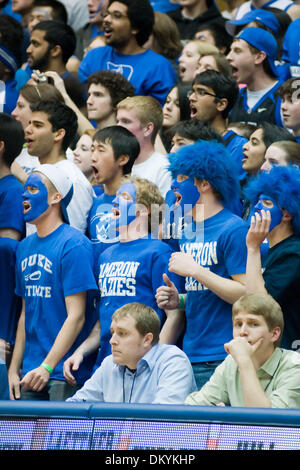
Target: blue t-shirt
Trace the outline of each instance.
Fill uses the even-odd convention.
[[[25,224],[23,212],[23,206],[22,204],[23,200],[22,195],[24,190],[23,186],[17,179],[14,175],[8,175],[0,179],[0,228],[8,228],[16,230],[23,234],[25,230]]]
[[[16,251],[20,242],[10,238],[0,237],[0,276],[1,280],[0,285],[1,312],[0,315],[0,338],[11,344],[14,344],[16,332],[21,306],[21,300],[15,294],[15,279]]]
[[[157,99],[163,107],[166,98],[170,90],[177,82],[176,74],[170,62],[163,56],[158,54],[151,50],[146,50],[140,54],[127,55],[116,52],[116,50],[110,46],[105,46],[90,50],[83,59],[79,67],[78,76],[81,81],[85,82],[90,74],[102,70],[108,70],[122,74],[135,88],[135,95],[151,96]]]
[[[13,78],[12,80],[8,80],[4,82],[3,83],[5,87],[4,94],[4,102],[0,104],[5,106],[3,106],[3,112],[9,114],[11,114],[14,109],[15,109],[19,94],[19,93],[16,87],[17,83]]]
[[[296,78],[300,78],[300,50],[299,46],[300,42],[300,17],[291,22],[286,31],[283,42],[282,49],[282,54],[281,59],[288,64],[290,72],[291,77]]]
[[[111,336],[110,331],[111,318],[115,310],[128,303],[139,302],[153,308],[159,315],[162,325],[165,319],[165,315],[163,311],[158,308],[155,297],[157,288],[163,284],[163,273],[166,273],[177,286],[178,284],[178,276],[168,272],[168,265],[170,257],[172,253],[168,245],[161,241],[147,236],[133,241],[117,243],[112,245],[101,253],[98,261],[96,275],[99,284],[100,296],[99,313],[101,330],[100,339],[100,352],[99,361],[101,362],[107,355],[111,354],[111,350],[109,342]]]
[[[182,252],[191,254],[197,263],[223,278],[230,279],[232,275],[246,273],[247,250],[245,241],[248,229],[247,225],[243,220],[226,209],[223,209],[215,215],[205,220],[201,229],[195,232],[195,223],[191,224],[190,231],[186,229],[180,242],[180,248]],[[226,302],[193,278],[187,276],[185,288],[187,293],[185,312],[186,310],[186,329],[183,341],[183,349],[192,363],[220,360],[224,359],[226,355],[223,344],[232,339],[232,305]]]
[[[39,366],[49,352],[67,316],[65,297],[79,293],[97,289],[93,271],[93,253],[90,241],[78,230],[66,224],[61,224],[56,230],[47,236],[42,238],[35,233],[27,237],[20,243],[17,251],[16,274],[16,294],[25,299],[25,324],[26,340],[23,361],[23,374]],[[63,371],[63,363],[87,337],[96,321],[96,313],[87,308],[85,323],[73,345],[68,352],[57,365],[50,377],[60,380],[64,380]],[[90,369],[84,364],[77,375],[77,382],[82,383],[90,376],[92,369],[92,364]]]

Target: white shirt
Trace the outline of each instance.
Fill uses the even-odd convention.
[[[168,170],[169,163],[168,158],[164,155],[158,152],[154,152],[147,160],[141,163],[134,163],[131,174],[138,177],[146,179],[157,185],[157,186],[163,197],[165,197],[166,193],[171,189],[171,183],[172,179],[171,174]]]

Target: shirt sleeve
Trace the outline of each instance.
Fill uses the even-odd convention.
[[[161,370],[159,370],[158,385],[155,397],[152,403],[155,404],[183,404],[186,397],[192,392],[196,390],[196,386],[191,365],[187,357],[182,354],[178,353],[165,360],[165,359],[160,363]]]
[[[209,381],[202,387],[200,391],[191,394],[185,399],[185,404],[190,405],[200,405],[204,406],[217,405],[220,403],[224,403],[226,405],[230,405],[229,397],[226,382],[226,361],[223,361],[215,370]]]
[[[268,397],[270,399],[272,408],[279,408],[300,409],[300,354],[297,352],[291,352],[289,356],[289,362],[285,361],[282,366],[281,370],[277,377],[275,378],[273,387],[274,389]]]
[[[88,246],[83,243],[78,243],[73,246],[64,253],[62,260],[62,275],[64,296],[74,295],[74,294],[91,290],[97,289],[97,285],[95,279],[93,271],[93,254],[91,245]]]
[[[1,201],[0,220],[0,228],[14,229],[23,234],[25,224],[24,220],[22,200],[22,190],[12,190],[6,192],[6,193]]]

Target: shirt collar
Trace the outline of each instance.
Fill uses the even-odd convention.
[[[282,357],[282,351],[280,348],[276,348],[273,353],[265,363],[261,366],[259,370],[262,370],[270,376],[273,376],[275,372],[278,367]]]

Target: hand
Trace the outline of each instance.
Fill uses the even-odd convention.
[[[261,213],[255,212],[255,215],[251,217],[251,221],[249,230],[246,238],[246,242],[247,248],[258,249],[260,248],[260,246],[265,239],[269,232],[270,222],[271,224],[271,218],[270,211],[261,210]]]
[[[76,371],[80,368],[79,367],[83,360],[83,355],[80,353],[76,352],[66,360],[63,365],[63,370],[64,376],[67,382],[68,383],[73,386],[76,385],[76,381],[74,376],[72,375],[71,371]]]
[[[10,398],[11,400],[15,400],[20,399],[21,394],[20,393],[20,379],[19,374],[15,372],[9,371],[8,375],[9,383],[9,388]]]
[[[11,346],[8,342],[1,338],[0,339],[0,357],[4,362],[8,363],[11,353]]]
[[[190,276],[191,277],[195,277],[196,273],[202,268],[194,259],[192,255],[180,252],[172,253],[169,263],[169,271],[177,274],[184,277]]]
[[[161,286],[157,289],[155,297],[158,307],[162,309],[168,309],[172,310],[177,308],[180,302],[180,301],[177,289],[173,282],[169,278],[166,274],[163,274],[163,280],[165,283],[165,285]]]
[[[48,383],[50,374],[49,373],[43,366],[40,366],[28,372],[23,378],[20,382],[20,385],[23,385],[25,391],[26,390],[32,390],[36,392],[40,392],[46,385]]]
[[[255,343],[251,344],[247,341],[247,339],[243,337],[237,337],[229,342],[224,344],[225,351],[232,356],[236,363],[239,365],[243,364],[246,361],[252,360],[252,357],[257,350],[261,344],[264,338],[259,338]]]

